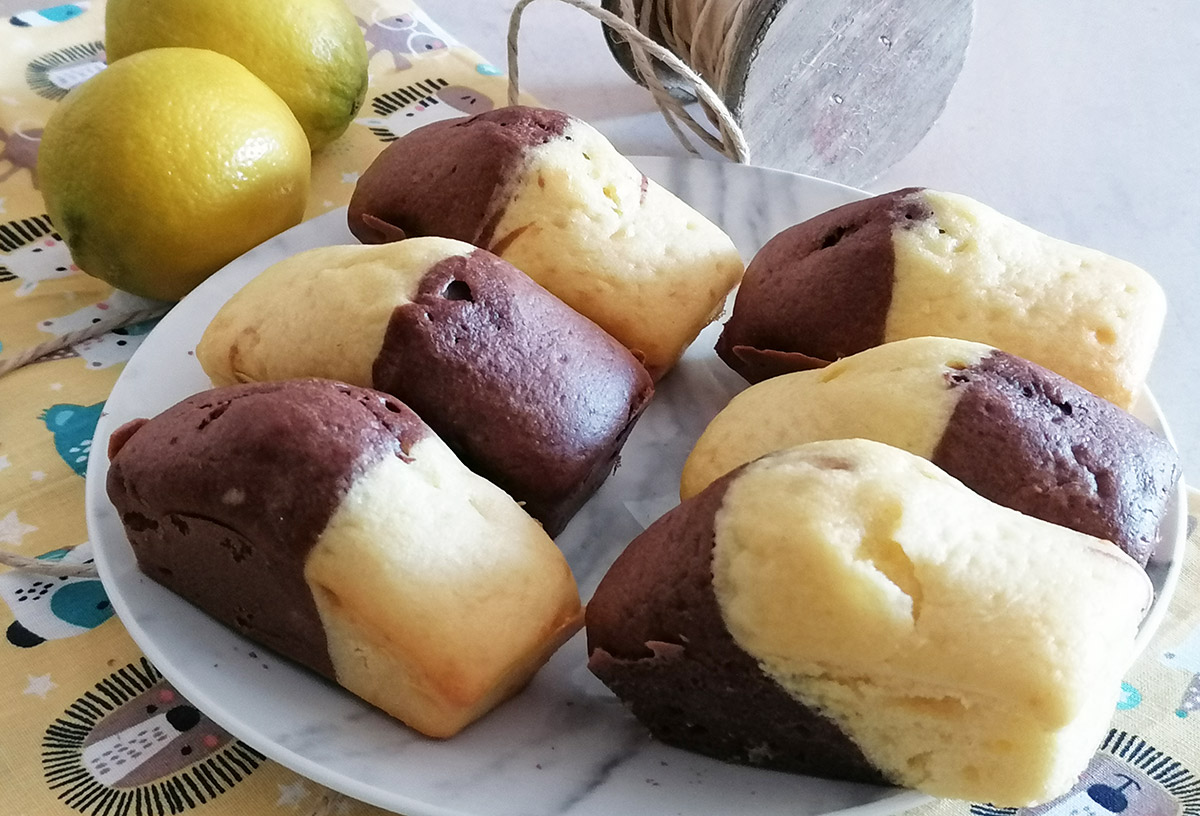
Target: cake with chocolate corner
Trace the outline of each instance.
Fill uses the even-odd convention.
[[[1159,541],[1159,527],[1180,476],[1180,459],[1170,443],[1130,414],[1043,367],[981,343],[937,337],[923,337],[887,343],[844,358],[824,368],[782,375],[763,381],[740,393],[713,419],[697,441],[682,470],[681,497],[694,495],[727,471],[772,451],[817,440],[861,437],[886,443],[923,456],[990,501],[1112,542],[1145,566]]]
[[[353,235],[369,244],[428,234],[465,241],[500,255],[608,332],[641,358],[656,380],[671,367],[704,326],[717,317],[726,296],[742,276],[743,264],[731,240],[720,228],[640,172],[591,126],[560,111],[516,106],[424,126],[391,143],[360,176],[349,205],[348,222]]]
[[[816,442],[769,454],[725,475],[654,523],[618,557],[586,607],[589,666],[657,739],[728,761],[787,771],[909,787],[934,795],[1017,807],[1047,801],[1069,790],[1107,731],[1141,619],[1154,594],[1144,570],[1110,543],[1000,507],[980,497],[924,459],[881,443],[861,439]]]
[[[193,395],[154,418],[129,422],[111,435],[107,487],[142,572],[238,632],[322,674],[426,735],[449,737],[520,689],[581,623],[580,603],[572,573],[559,550],[536,522],[497,487],[466,469],[424,423],[393,396],[336,382],[312,379],[226,387]]]
[[[820,366],[883,343],[916,336],[937,335],[984,342],[1042,365],[1128,410],[1146,380],[1165,316],[1165,293],[1145,270],[1098,251],[1049,237],[965,196],[912,187],[839,207],[781,232],[762,247],[749,266],[716,348],[721,358],[751,382],[792,371]]]
[[[474,470],[506,490],[555,536],[615,467],[620,449],[653,394],[649,373],[623,345],[505,261],[463,242],[437,238],[416,238],[390,244],[324,247],[297,254],[265,270],[225,303],[206,329],[195,355],[216,385],[317,376],[389,392],[410,407]]]

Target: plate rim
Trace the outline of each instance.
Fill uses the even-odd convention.
[[[386,810],[400,808],[411,816],[482,816],[476,812],[451,808],[390,791],[332,769],[284,745],[255,733],[248,739],[243,735],[255,727],[226,717],[227,711],[202,685],[195,685],[150,635],[136,621],[132,608],[128,606],[105,544],[97,534],[101,526],[99,502],[108,503],[102,484],[108,471],[107,442],[114,428],[105,410],[96,429],[92,449],[101,453],[89,458],[85,486],[85,510],[89,537],[100,579],[118,617],[136,645],[166,679],[207,716],[239,740],[292,771],[335,791]],[[1138,660],[1164,620],[1182,572],[1186,538],[1186,487],[1182,473],[1171,502],[1178,502],[1176,526],[1162,588],[1140,626],[1131,663]],[[127,371],[135,370],[139,355],[148,354],[155,334],[164,328],[168,334],[177,322],[184,323],[189,309],[178,306],[207,297],[221,285],[222,273],[262,247],[337,219],[345,220],[345,206],[317,215],[267,240],[213,275],[168,312],[126,364],[109,394],[117,392]],[[697,159],[656,156],[628,156],[635,165],[667,168],[697,164],[721,167],[721,173],[745,174],[771,173],[794,178],[799,183],[814,184],[862,199],[873,194],[850,186],[789,171]],[[888,816],[934,801],[935,797],[910,789],[898,788],[874,801],[821,812],[819,816]],[[1174,446],[1174,439],[1158,404],[1146,386],[1140,396],[1159,423],[1158,431]],[[331,690],[349,694],[331,683]]]

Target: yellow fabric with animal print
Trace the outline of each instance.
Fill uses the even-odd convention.
[[[268,760],[205,717],[163,679],[116,620],[99,581],[0,569],[0,788],[0,816],[42,816],[50,814],[264,814],[364,816],[382,811],[337,795]],[[36,154],[43,123],[68,90],[103,69],[103,1],[22,12],[0,22],[0,361],[116,314],[133,314],[150,304],[79,272],[45,214],[36,173]],[[0,377],[0,548],[53,563],[80,564],[91,559],[84,514],[83,477],[96,420],[122,367],[152,325],[145,322],[87,340]],[[346,204],[361,171],[388,142],[422,124],[502,105],[507,86],[497,70],[454,40],[415,5],[405,0],[346,0],[369,42],[371,83],[366,103],[345,135],[314,156],[312,190],[306,218]]]
[[[265,758],[218,726],[181,696],[142,655],[113,613],[99,580],[0,570],[0,816],[172,814],[276,816],[363,816],[382,812],[333,793]],[[0,22],[0,361],[109,316],[137,312],[147,304],[78,272],[45,215],[36,179],[36,150],[42,124],[67,90],[103,68],[103,3],[97,0],[18,14]],[[53,356],[0,377],[0,548],[55,564],[82,564],[91,558],[84,517],[83,474],[96,421],[123,365],[151,327],[145,322],[77,344]],[[1028,811],[1034,815],[1200,816],[1200,603],[1200,537],[1195,533],[1200,497],[1192,493],[1186,561],[1177,596],[1159,633],[1129,674],[1111,732],[1074,789],[1060,800]],[[366,104],[346,134],[315,156],[309,217],[346,204],[359,174],[387,142],[421,124],[502,104],[504,79],[406,0],[346,0],[365,32],[371,56],[371,87]],[[1016,811],[944,800],[913,810],[909,816],[1016,816]]]
[[[0,22],[0,362],[53,338],[84,327],[98,315],[133,314],[152,302],[113,290],[110,285],[81,274],[47,218],[37,185],[36,154],[43,126],[57,102],[72,88],[104,67],[103,32],[104,2],[91,2],[17,14],[26,25]],[[365,34],[368,46],[370,87],[364,106],[344,135],[314,155],[308,218],[347,204],[359,174],[388,142],[425,123],[491,109],[504,103],[507,86],[499,71],[453,39],[413,3],[402,0],[346,0]]]

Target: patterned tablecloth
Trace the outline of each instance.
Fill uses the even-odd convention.
[[[0,568],[0,766],[0,816],[168,814],[369,814],[379,810],[336,795],[270,761],[189,706],[138,650],[113,614],[99,580],[54,577]],[[138,311],[148,304],[78,272],[46,216],[37,184],[36,155],[42,125],[58,99],[104,66],[102,1],[25,12],[0,22],[0,361],[117,313]],[[83,563],[91,558],[83,510],[83,479],[95,424],[118,374],[153,324],[144,322],[85,341],[0,378],[0,548],[48,561]],[[1158,636],[1128,675],[1111,731],[1075,790],[1061,800],[1032,810],[1069,816],[1128,812],[1129,816],[1200,816],[1200,663],[1200,562],[1196,557],[1200,494],[1190,495],[1188,554],[1179,591]],[[347,0],[364,29],[371,56],[371,87],[364,107],[345,135],[316,156],[308,218],[346,204],[360,172],[387,142],[421,124],[503,104],[506,83],[495,68],[458,42],[407,0]],[[116,766],[97,761],[85,748],[169,709],[186,718],[188,728]],[[959,802],[937,802],[915,810],[923,816],[1003,816],[1016,812]]]

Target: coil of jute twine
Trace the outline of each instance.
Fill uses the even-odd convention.
[[[627,73],[650,90],[676,136],[688,146],[675,118],[696,132],[700,126],[684,112],[684,104],[697,100],[719,135],[700,138],[732,160],[809,174],[856,186],[870,181],[911,151],[939,117],[964,63],[973,20],[973,0],[601,0],[599,8],[582,0],[560,0],[600,18],[611,52]],[[509,77],[515,75],[515,32],[521,12],[533,0],[520,0],[513,12],[509,38]]]
[[[602,22],[606,29],[617,32],[635,46],[631,56],[637,66],[637,76],[643,77],[670,128],[686,149],[693,154],[699,153],[678,126],[683,123],[706,144],[735,161],[746,163],[750,161],[749,147],[736,120],[720,98],[704,79],[675,53],[651,39],[631,22],[635,16],[632,0],[616,0],[620,5],[620,15],[582,0],[559,0],[591,15]],[[715,136],[705,129],[685,108],[677,95],[665,86],[650,59],[667,66],[693,90],[695,98],[703,104],[719,134]],[[516,105],[519,95],[519,32],[521,18],[525,10],[535,0],[519,0],[511,15],[507,41],[508,55],[508,104]]]

